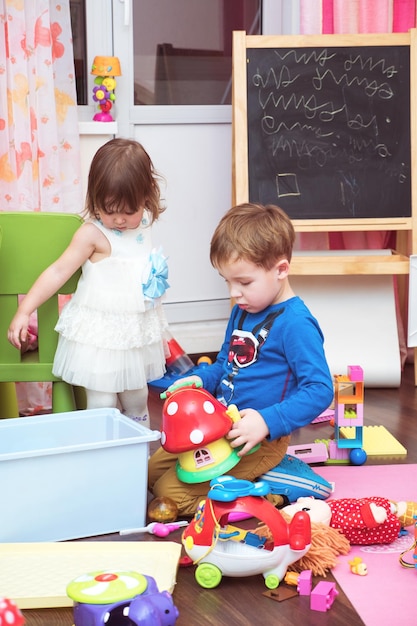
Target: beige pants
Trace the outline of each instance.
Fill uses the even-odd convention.
[[[206,497],[209,489],[209,482],[187,484],[180,481],[177,476],[176,471],[177,456],[166,452],[161,446],[150,458],[148,467],[149,489],[155,497],[165,496],[174,500],[178,507],[178,515],[194,515],[200,500]],[[288,448],[290,437],[286,436],[271,442],[264,440],[258,450],[252,454],[244,456],[229,473],[236,478],[254,481],[281,462]]]

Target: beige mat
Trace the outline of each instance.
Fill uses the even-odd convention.
[[[181,545],[174,542],[117,542],[90,541],[86,542],[40,543],[0,543],[0,596],[12,598],[21,609],[72,606],[72,602],[66,594],[66,586],[73,579],[82,574],[99,570],[131,570],[154,577],[160,590],[172,591],[175,585],[178,563],[181,551]]]

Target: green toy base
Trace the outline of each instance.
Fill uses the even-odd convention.
[[[180,466],[179,461],[177,461],[176,470],[179,480],[188,484],[206,482],[218,477],[226,473],[236,466],[240,459],[236,450],[232,450],[230,455],[222,462],[198,471],[192,472],[185,470]]]

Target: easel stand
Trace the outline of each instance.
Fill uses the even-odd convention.
[[[416,29],[404,34],[289,36],[248,36],[242,31],[233,32],[233,204],[248,202],[280,205],[292,219],[297,232],[395,231],[397,235],[396,250],[363,254],[357,251],[319,255],[311,253],[294,256],[291,266],[291,276],[342,277],[376,277],[369,285],[370,290],[379,283],[377,277],[397,277],[401,311],[405,322],[408,298],[409,254],[417,254],[416,202],[417,182],[415,139],[417,124],[416,78],[417,74]],[[340,318],[331,294],[324,290],[319,294],[331,310],[336,327]],[[342,330],[335,340],[336,350],[342,355],[346,337]],[[397,338],[397,318],[390,316],[389,333]],[[380,316],[382,301],[376,300],[372,314],[376,322]],[[360,362],[368,373],[362,356],[354,355],[343,363]],[[391,367],[395,355],[385,355],[383,367]],[[378,337],[379,344],[386,341],[386,327]],[[358,311],[363,303],[353,298],[352,306]],[[318,280],[308,282],[317,288]]]

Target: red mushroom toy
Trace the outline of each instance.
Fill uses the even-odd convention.
[[[163,406],[161,444],[166,451],[178,455],[177,468],[178,479],[186,483],[196,483],[208,481],[230,471],[240,460],[236,449],[232,448],[229,442],[225,437],[235,421],[241,418],[235,405],[226,407],[204,389],[192,386],[178,388],[171,393],[167,392],[167,398]]]
[[[14,601],[4,598],[0,598],[0,626],[22,626],[25,624],[25,620],[21,612],[17,606]]]

